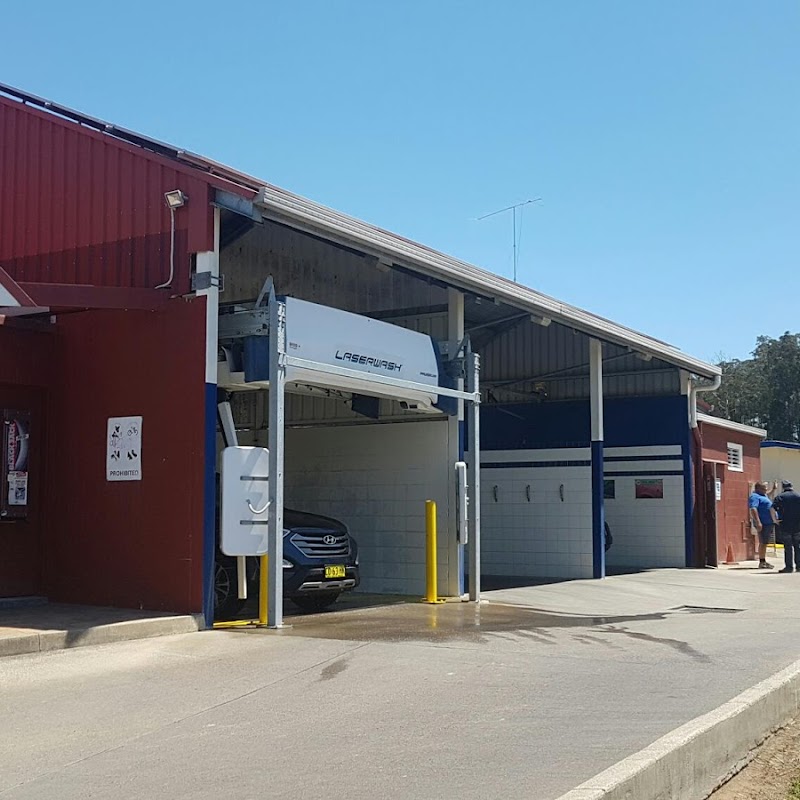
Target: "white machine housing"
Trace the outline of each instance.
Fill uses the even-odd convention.
[[[309,362],[301,366],[290,364],[285,371],[287,388],[304,384],[359,394],[397,399],[419,410],[435,412],[434,404],[438,403],[439,361],[434,343],[430,336],[375,319],[287,296],[284,301],[286,310],[286,354],[291,358]],[[258,389],[269,386],[269,380],[248,381],[244,364],[236,364],[231,348],[225,348],[225,358],[218,363],[218,386],[230,390]],[[430,391],[381,384],[371,377],[378,376],[430,386]],[[328,366],[351,374],[324,372]]]

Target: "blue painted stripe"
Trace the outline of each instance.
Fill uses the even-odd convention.
[[[634,456],[605,456],[604,459],[605,463],[614,462],[631,462],[654,461],[678,461],[682,460],[682,454],[679,454],[673,455]]]
[[[603,451],[603,441],[593,441],[591,445],[591,463],[592,473],[591,477],[592,495],[593,578],[605,578],[605,551],[604,518]]]
[[[480,464],[482,469],[499,469],[522,468],[571,467],[586,467],[590,466],[592,462],[588,460],[580,460],[578,461],[553,461],[521,462],[489,462]]]
[[[760,443],[761,448],[775,448],[796,449],[800,449],[800,443],[785,442],[774,440],[765,440]]]
[[[458,582],[458,589],[459,595],[463,595],[465,591],[466,580],[465,571],[465,545],[459,544],[457,548],[458,558],[457,568]],[[467,431],[465,418],[458,422],[459,450],[459,461],[465,462],[465,454]]]
[[[694,563],[694,477],[692,453],[693,434],[691,428],[687,427],[687,438],[683,446],[684,466],[684,505],[685,527],[685,567],[692,567]]]
[[[203,536],[203,613],[206,626],[211,627],[214,620],[214,582],[216,539],[216,471],[217,441],[216,437],[217,423],[217,384],[205,383],[205,420],[204,443],[205,449],[204,472],[204,513]]]
[[[640,470],[638,471],[605,471],[605,477],[628,477],[661,476],[684,476],[684,470]]]

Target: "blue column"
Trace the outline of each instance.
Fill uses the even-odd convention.
[[[217,432],[217,384],[207,382],[205,386],[204,477],[203,569],[203,613],[206,628],[212,627],[214,620],[214,604],[217,502],[216,474]]]
[[[590,398],[591,420],[591,467],[592,513],[593,571],[593,578],[604,578],[606,573],[605,562],[603,457],[604,438],[603,425],[603,386],[602,343],[598,340],[590,339]]]

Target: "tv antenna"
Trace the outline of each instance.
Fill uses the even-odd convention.
[[[477,221],[481,221],[508,211],[512,211],[512,240],[513,262],[513,280],[517,283],[518,251],[518,247],[519,241],[517,235],[517,210],[525,206],[542,200],[542,197],[537,197],[489,213],[477,218]],[[522,212],[520,209],[520,240],[521,238],[521,230]]]

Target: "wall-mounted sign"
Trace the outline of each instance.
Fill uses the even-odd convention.
[[[2,440],[0,447],[2,454],[2,464],[0,464],[0,476],[2,480],[0,499],[0,517],[6,519],[23,519],[27,517],[28,509],[29,456],[30,438],[30,413],[23,411],[5,410],[3,414]]]
[[[106,461],[107,481],[115,482],[124,481],[142,481],[141,453],[142,435],[142,417],[138,416],[109,418],[107,430],[107,457]]]
[[[663,499],[663,479],[637,479],[635,482],[635,495],[636,499]]]
[[[721,501],[722,497],[722,483],[720,479],[715,479],[715,489],[716,501]]]

